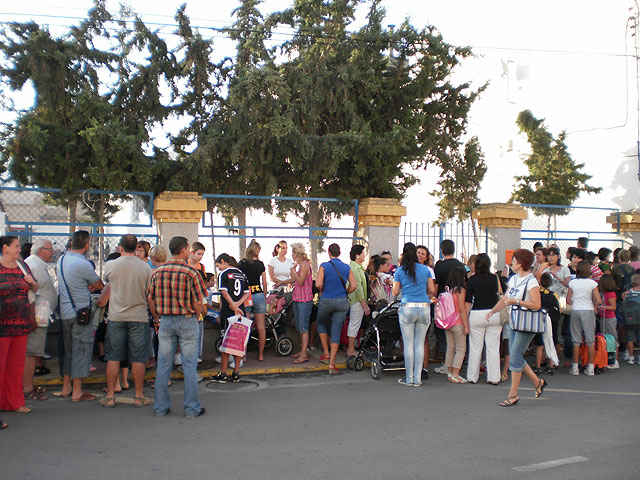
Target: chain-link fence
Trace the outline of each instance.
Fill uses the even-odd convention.
[[[579,236],[588,239],[588,250],[596,252],[603,247],[613,249],[625,246],[625,240],[606,220],[607,215],[619,215],[619,209],[615,208],[550,205],[522,204],[527,210],[528,218],[522,222],[522,247],[531,249],[536,241],[542,242],[545,247],[554,244],[558,246],[561,252],[565,252],[570,247],[576,247]]]
[[[152,215],[154,195],[149,192],[121,192],[89,190],[66,196],[60,189],[55,189],[2,186],[0,190],[0,211],[5,214],[5,232],[19,237],[22,244],[32,243],[37,238],[45,238],[51,241],[57,254],[64,252],[73,231],[82,229],[91,232],[92,240],[89,255],[101,272],[103,262],[110,253],[114,252],[121,235],[130,233],[155,245],[158,239]]]
[[[210,211],[205,212],[200,230],[201,242],[207,246],[211,245],[214,257],[224,252],[240,260],[244,255],[246,247],[253,238],[262,245],[261,259],[271,258],[271,253],[276,243],[283,239],[290,245],[295,242],[302,242],[315,267],[318,255],[325,251],[329,243],[338,243],[344,252],[348,251],[354,241],[359,241],[356,236],[357,223],[358,201],[349,199],[227,195],[204,194]]]

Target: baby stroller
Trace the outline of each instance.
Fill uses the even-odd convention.
[[[353,368],[357,371],[363,370],[365,357],[371,364],[371,375],[374,380],[380,380],[383,371],[404,370],[404,351],[401,332],[399,324],[398,302],[394,302],[381,310],[371,323],[361,340],[361,346],[353,361]]]

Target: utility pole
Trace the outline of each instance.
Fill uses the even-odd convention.
[[[632,37],[634,37],[635,52],[636,74],[635,80],[636,88],[636,104],[637,132],[637,143],[638,179],[640,182],[640,82],[640,60],[639,41],[638,37],[639,27],[640,7],[637,0],[634,0],[635,6],[635,10],[629,20],[632,22],[631,28],[632,32]],[[632,6],[629,10],[633,10]]]

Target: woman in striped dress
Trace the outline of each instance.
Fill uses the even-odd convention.
[[[313,296],[312,287],[313,281],[312,270],[307,256],[303,244],[295,242],[292,246],[292,257],[295,263],[291,270],[291,277],[294,281],[293,298],[293,304],[296,327],[300,335],[300,352],[294,355],[295,359],[293,363],[299,364],[309,361],[307,350],[309,339],[309,321],[313,305]]]

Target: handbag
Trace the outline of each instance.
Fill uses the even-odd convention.
[[[512,305],[510,320],[509,324],[512,330],[533,333],[543,333],[545,330],[545,321],[548,314],[547,310],[543,308],[536,310],[531,310],[519,305]],[[523,300],[526,299],[527,288],[529,280],[528,279],[522,296]]]
[[[64,275],[63,269],[63,265],[64,255],[60,259],[60,271],[62,278],[64,284],[71,303],[73,309],[76,313],[76,321],[78,325],[85,326],[89,324],[91,320],[91,307],[84,307],[78,310],[76,307]]]
[[[510,318],[509,312],[508,312],[506,308],[503,308],[499,313],[501,325],[505,325],[509,322]],[[497,280],[498,284],[499,299],[501,300],[503,298],[504,294],[500,279],[498,275],[496,275]]]
[[[333,267],[340,280],[345,291],[345,294],[348,295],[347,289],[345,281],[338,270],[334,263],[333,264],[330,260],[329,262]]]
[[[35,300],[36,299],[35,294],[30,288],[28,292],[29,312],[29,320],[30,332],[35,331],[38,326],[36,315]],[[28,274],[22,264],[21,261],[17,261],[17,263],[25,278]]]

